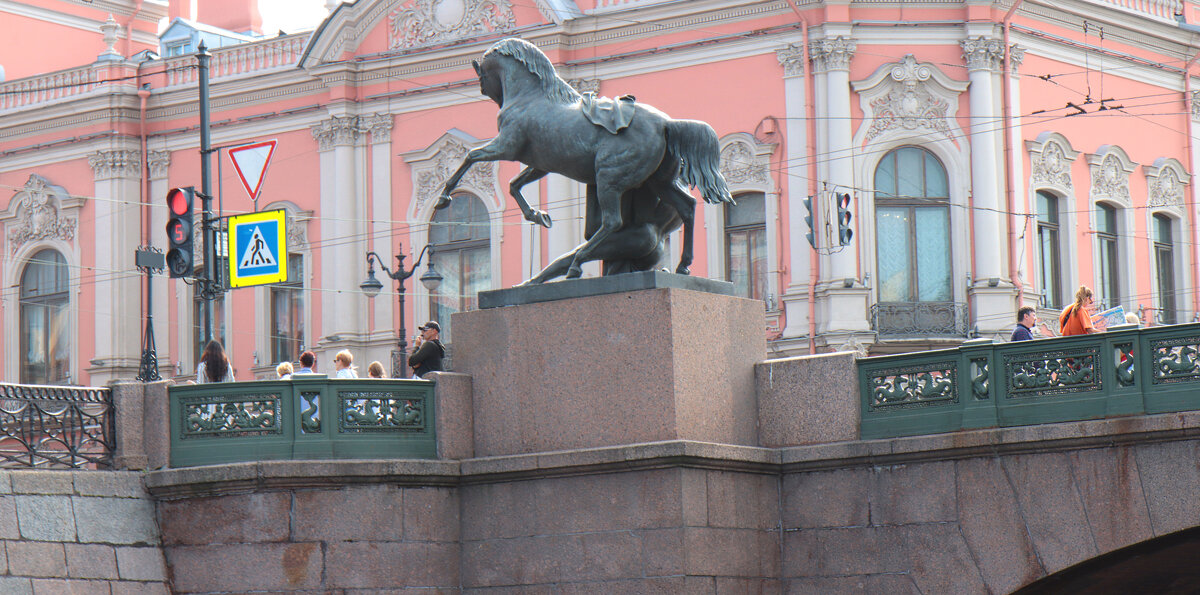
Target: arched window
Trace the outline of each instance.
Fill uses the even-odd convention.
[[[491,278],[489,217],[485,206],[477,197],[465,193],[455,195],[449,207],[434,213],[429,232],[429,242],[435,250],[432,261],[443,280],[436,294],[431,297],[430,312],[441,327],[440,337],[445,343],[451,340],[450,315],[455,312],[470,310],[476,308],[478,292],[490,288]]]
[[[1154,224],[1153,233],[1155,260],[1155,268],[1158,284],[1158,321],[1163,324],[1175,324],[1177,320],[1176,308],[1174,251],[1172,225],[1172,220],[1167,216],[1160,214],[1154,214],[1153,219]]]
[[[733,283],[737,294],[751,299],[764,299],[767,294],[767,255],[765,217],[765,198],[762,192],[742,194],[736,197],[736,204],[725,204],[725,243],[726,279]]]
[[[1096,220],[1097,258],[1099,265],[1099,276],[1097,286],[1097,300],[1103,309],[1113,308],[1120,303],[1120,296],[1118,270],[1118,234],[1117,211],[1113,206],[1097,202],[1095,211]]]
[[[930,302],[952,302],[950,243],[949,236],[949,186],[945,168],[934,154],[923,148],[908,146],[896,149],[885,155],[876,168],[874,179],[877,240],[877,260],[879,301],[895,303]]]
[[[1043,306],[1051,308],[1059,308],[1063,306],[1061,270],[1059,200],[1057,196],[1045,191],[1037,191],[1036,196],[1037,228],[1039,275],[1043,297]]]
[[[69,284],[69,272],[64,256],[52,249],[45,249],[38,252],[31,258],[21,276],[20,293],[20,382],[30,384],[64,384],[70,382],[69,373],[70,333],[68,327]]]

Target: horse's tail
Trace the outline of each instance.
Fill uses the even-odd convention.
[[[689,185],[700,189],[702,197],[709,203],[734,202],[724,178],[719,169],[720,151],[719,140],[714,130],[704,122],[692,120],[668,120],[666,125],[667,157],[682,161],[678,176]]]

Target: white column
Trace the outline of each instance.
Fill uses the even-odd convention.
[[[1004,199],[1003,125],[999,79],[1004,50],[1003,41],[980,36],[963,40],[961,45],[968,68],[970,120],[969,136],[972,179],[971,203],[974,220],[972,243],[975,267],[972,282],[968,288],[972,320],[982,335],[1001,334],[1011,327],[1012,314],[1017,307],[1013,300],[1015,289],[1009,276],[1007,250],[1007,220],[1001,213],[1007,206]]]
[[[381,113],[361,118],[361,129],[370,133],[370,147],[369,151],[371,184],[371,209],[372,215],[368,248],[387,260],[390,267],[395,261],[393,256],[399,248],[399,244],[392,230],[397,226],[393,221],[391,178],[391,135],[394,124],[392,114]],[[367,329],[373,341],[382,341],[389,344],[388,350],[381,350],[382,356],[375,354],[371,358],[386,362],[398,331],[398,322],[394,315],[396,304],[393,293],[395,289],[394,283],[368,304],[374,315],[374,326]],[[366,276],[366,263],[361,257],[356,266],[361,281]],[[406,253],[420,247],[405,246]],[[411,320],[411,314],[400,314]],[[411,304],[406,303],[406,309],[411,309]],[[409,328],[415,327],[418,323],[413,323]]]
[[[1187,265],[1193,273],[1198,269],[1194,263],[1200,262],[1200,224],[1197,223],[1200,215],[1197,211],[1197,205],[1200,205],[1200,183],[1191,183],[1185,191],[1191,193],[1192,200],[1190,209],[1187,209],[1180,227],[1189,230],[1188,237],[1184,237],[1184,241],[1189,243],[1191,249]],[[1189,131],[1191,138],[1191,153],[1188,157],[1191,172],[1200,172],[1200,91],[1193,91],[1189,98],[1191,123]],[[1194,306],[1196,301],[1192,295],[1182,296],[1176,302],[1182,306],[1179,323],[1192,322],[1200,313]],[[1200,279],[1193,279],[1191,283],[1200,283]],[[1193,86],[1197,85],[1193,80]]]
[[[850,207],[852,216],[851,227],[857,230],[862,222],[854,171],[853,125],[850,108],[852,99],[849,81],[849,64],[856,50],[856,41],[839,35],[811,42],[810,51],[814,72],[818,77],[818,103],[822,108],[818,118],[825,121],[818,147],[826,166],[820,181],[819,191],[830,190],[821,196],[825,212],[836,212],[830,203],[833,192],[845,192],[852,196]],[[868,292],[859,277],[858,246],[861,236],[856,232],[851,242],[835,252],[822,256],[820,263],[820,281],[817,292],[817,334],[823,336],[817,341],[832,349],[846,349],[870,339]]]
[[[781,300],[786,322],[783,339],[806,337],[809,331],[808,288],[810,282],[812,248],[804,237],[810,230],[804,220],[807,212],[802,201],[808,196],[810,171],[808,144],[808,131],[806,81],[804,77],[803,48],[790,43],[785,49],[776,50],[777,57],[784,68],[784,76],[786,152],[787,173],[784,177],[785,187],[780,189],[788,203],[789,219],[785,222],[789,243],[788,259],[790,271],[790,281],[783,293]]]
[[[365,276],[365,204],[366,198],[360,191],[357,182],[356,144],[360,138],[359,119],[353,116],[334,116],[312,127],[312,132],[322,154],[320,159],[321,195],[321,242],[324,247],[320,250],[322,299],[320,337],[314,336],[314,343],[330,350],[341,347],[365,336],[365,298],[358,293],[358,285]],[[330,341],[328,337],[337,337],[337,341]]]
[[[1000,155],[1002,127],[1000,107],[997,102],[994,82],[1003,56],[1003,45],[1001,40],[980,37],[963,40],[961,44],[968,67],[969,87],[971,167],[972,177],[972,201],[974,222],[973,241],[975,256],[975,283],[987,284],[988,279],[1005,277],[1005,255],[1000,212],[1004,206],[1001,199],[1003,191],[1000,175],[1004,170]]]
[[[88,160],[95,173],[95,220],[104,233],[95,233],[94,265],[95,316],[80,316],[81,321],[91,319],[94,325],[95,348],[87,371],[89,378],[81,379],[85,384],[103,385],[114,379],[131,379],[137,375],[140,360],[142,319],[141,282],[136,272],[135,253],[141,236],[140,223],[141,208],[138,203],[141,168],[141,152],[137,149],[117,148],[90,153]],[[81,356],[86,357],[86,351],[81,351]]]
[[[183,360],[178,351],[179,341],[175,341],[170,333],[172,320],[169,315],[172,283],[165,268],[162,273],[154,275],[152,284],[155,345],[160,375],[169,377],[175,361]],[[167,210],[156,206],[162,204],[169,189],[168,170],[170,163],[170,151],[148,150],[149,192],[147,200],[152,206],[150,210],[149,236],[151,240],[150,244],[166,251],[166,241],[165,227],[168,216]],[[181,319],[176,326],[176,334],[188,334],[191,325]]]

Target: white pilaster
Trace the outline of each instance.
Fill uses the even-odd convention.
[[[141,151],[131,148],[114,148],[90,153],[88,160],[94,172],[95,219],[106,232],[95,234],[94,255],[95,260],[94,281],[95,311],[93,316],[81,316],[84,325],[90,319],[94,327],[94,352],[87,368],[88,378],[82,379],[86,384],[101,385],[117,379],[131,379],[137,375],[140,360],[141,286],[134,261],[140,236],[140,207],[136,198],[140,195]]]
[[[321,286],[325,291],[322,297],[322,327],[320,337],[314,336],[314,344],[332,343],[339,345],[361,338],[365,331],[364,301],[357,288],[363,277],[366,248],[365,233],[366,196],[361,193],[358,184],[359,173],[355,147],[361,136],[358,116],[334,116],[312,127],[312,133],[321,153],[321,227]],[[328,337],[338,337],[332,342]]]

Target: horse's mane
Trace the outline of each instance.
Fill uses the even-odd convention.
[[[538,47],[531,43],[519,38],[507,38],[493,45],[484,55],[484,59],[493,53],[510,57],[524,65],[528,70],[540,80],[542,89],[548,98],[565,103],[569,103],[579,100],[580,94],[556,74],[553,64]]]

